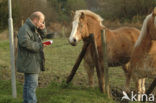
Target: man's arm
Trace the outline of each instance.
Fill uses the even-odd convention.
[[[38,29],[38,33],[39,33],[42,39],[44,39],[45,38],[47,33],[47,29],[45,28],[43,29]]]
[[[18,36],[18,41],[20,46],[26,48],[28,50],[35,52],[39,52],[42,48],[42,46],[43,48],[42,43],[39,43],[31,40],[29,35],[27,31],[24,29],[22,30],[20,30]]]

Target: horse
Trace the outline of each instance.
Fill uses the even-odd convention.
[[[101,64],[103,59],[102,52],[101,34],[101,30],[105,30],[106,36],[107,49],[108,59],[108,66],[114,67],[115,66],[122,66],[126,76],[126,84],[125,82],[126,88],[129,84],[129,74],[125,65],[129,62],[131,56],[132,50],[136,41],[138,37],[140,32],[137,28],[131,27],[122,27],[112,30],[106,27],[102,24],[103,20],[104,19],[97,14],[89,10],[76,10],[73,15],[74,15],[72,23],[72,30],[69,39],[69,41],[72,46],[76,46],[77,43],[81,40],[82,40],[86,43],[87,42],[83,40],[86,38],[89,37],[90,33],[94,35],[95,43],[97,47],[97,49],[99,56],[100,62]],[[93,58],[93,53],[92,44],[90,44],[87,49],[84,59],[84,65],[87,71],[89,82],[89,84],[92,88],[93,86],[94,81],[93,80],[94,70],[95,64]],[[100,68],[104,68],[103,66]],[[104,78],[103,75],[102,78]]]
[[[129,68],[130,78],[131,78],[138,84],[136,85],[138,92],[139,96],[138,97],[139,102],[142,98],[143,99],[140,95],[145,93],[145,78],[155,78],[156,76],[156,7],[155,7],[151,14],[147,15],[145,19],[144,20],[142,27],[141,32],[137,41],[134,47],[131,58],[129,64]]]

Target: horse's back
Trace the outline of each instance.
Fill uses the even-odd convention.
[[[120,27],[120,28],[112,30],[110,30],[111,34],[112,34],[112,38],[116,39],[117,40],[121,40],[119,41],[118,41],[120,45],[123,43],[128,42],[133,44],[131,45],[134,45],[138,38],[140,33],[140,30],[136,28],[132,27]]]
[[[140,30],[134,27],[122,27],[118,28],[110,31],[113,33],[119,35],[124,35],[128,36],[132,35],[138,38],[139,34],[140,34]]]

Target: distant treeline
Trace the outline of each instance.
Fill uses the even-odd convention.
[[[115,20],[117,19],[121,21],[122,22],[143,20],[144,17],[152,11],[152,10],[156,5],[156,0],[12,0],[13,8],[13,15],[14,23],[15,27],[19,27],[26,18],[34,11],[39,10],[43,12],[46,16],[46,21],[47,25],[49,22],[58,22],[69,25],[68,24],[71,22],[71,12],[72,10],[83,9],[88,9],[93,11],[97,13],[103,17],[104,19]],[[0,3],[0,31],[6,28],[8,24],[8,0],[1,0]]]

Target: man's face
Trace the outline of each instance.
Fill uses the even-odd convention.
[[[45,25],[44,17],[40,17],[40,19],[36,19],[36,23],[35,23],[37,28],[42,29],[44,29]]]

